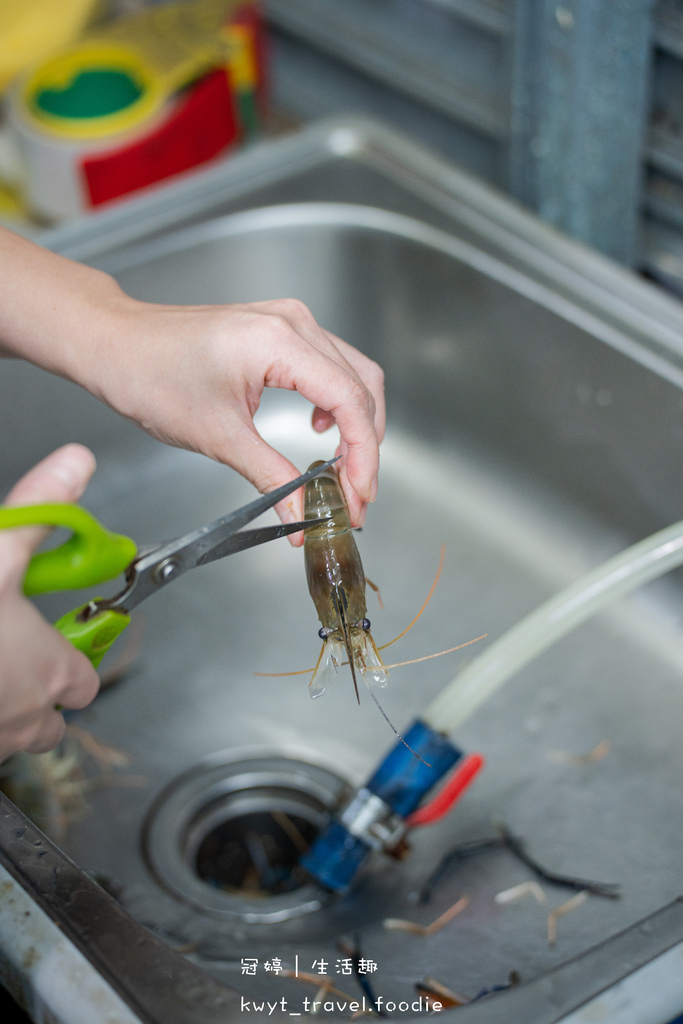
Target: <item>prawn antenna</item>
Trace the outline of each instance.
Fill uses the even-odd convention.
[[[384,664],[383,668],[388,671],[400,667],[408,665],[415,664],[451,653],[486,638],[489,634],[483,634],[477,637],[445,650],[416,658],[391,664]],[[303,675],[316,672],[320,661],[320,656],[315,667],[302,670],[276,673],[254,672],[253,675],[260,677],[278,677],[299,675]],[[389,644],[387,644],[376,647],[377,651],[384,649]]]
[[[395,727],[382,707],[379,701],[372,690],[370,688],[368,691],[378,709],[396,736],[405,747],[422,763],[431,769],[432,765],[425,761],[405,740]]]
[[[439,565],[436,574],[428,594],[420,609],[417,614],[405,629],[390,641],[384,644],[379,646],[378,650],[383,650],[397,641],[407,634],[417,622],[427,607],[434,593],[444,566],[445,558],[445,544],[441,545]]]
[[[428,594],[417,614],[404,630],[390,641],[384,644],[375,646],[378,652],[384,650],[407,634],[417,622],[426,609],[433,595],[443,570],[445,559],[445,543],[441,547],[439,564]],[[350,647],[350,641],[346,619],[342,603],[335,587],[334,597],[343,627],[344,642],[351,667],[357,699],[360,704],[354,665]],[[425,656],[421,658],[385,666],[387,670],[393,668],[440,656],[451,652],[485,637],[484,635],[468,642],[435,654]],[[316,669],[306,668],[308,669],[285,672],[253,672],[256,677],[282,677],[308,674]],[[366,576],[366,582],[374,589],[378,591],[376,585],[368,581]]]
[[[489,634],[482,634],[482,635],[448,649],[442,651],[412,659],[388,665],[384,665],[385,670],[389,670],[408,665],[415,664],[451,653],[486,638]]]

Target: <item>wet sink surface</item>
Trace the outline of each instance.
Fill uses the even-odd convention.
[[[430,974],[468,996],[506,982],[512,970],[528,982],[652,913],[681,894],[680,828],[683,812],[681,588],[675,578],[653,586],[576,631],[522,672],[462,727],[454,742],[485,754],[487,767],[447,821],[414,834],[407,860],[375,859],[352,894],[286,920],[253,923],[226,904],[203,910],[163,884],[142,832],[174,783],[199,766],[269,755],[312,762],[352,785],[360,785],[395,739],[366,694],[356,706],[350,679],[342,672],[333,692],[311,702],[305,676],[262,678],[253,674],[307,668],[318,658],[317,619],[305,585],[301,552],[280,541],[199,570],[140,608],[145,640],[133,669],[73,721],[129,754],[138,785],[110,784],[90,794],[91,813],[71,828],[65,847],[80,865],[115,884],[130,912],[245,995],[301,1001],[315,989],[264,970],[266,960],[308,972],[322,958],[335,985],[354,996],[354,981],[337,972],[340,936],[360,933],[363,955],[377,963],[372,985],[389,1000],[413,1000],[415,982]],[[154,302],[201,303],[297,296],[308,304],[319,321],[381,362],[387,373],[389,416],[378,499],[358,540],[367,575],[381,587],[385,610],[368,594],[374,635],[381,644],[402,630],[425,600],[444,544],[447,563],[432,602],[414,629],[388,652],[393,660],[416,658],[487,633],[491,642],[547,597],[633,540],[681,517],[680,443],[683,420],[677,350],[661,342],[677,316],[672,305],[655,318],[653,293],[637,282],[631,318],[599,280],[581,287],[564,277],[554,289],[485,237],[474,247],[471,229],[441,216],[443,230],[415,216],[417,199],[406,186],[403,209],[394,175],[384,210],[365,205],[361,195],[340,196],[336,165],[327,202],[302,202],[291,184],[288,204],[231,214],[215,206],[175,233],[115,246],[91,240],[90,260],[114,272],[127,292]],[[178,535],[251,499],[253,489],[233,472],[195,455],[161,448],[69,385],[22,366],[6,367],[2,420],[24,423],[27,393],[46,410],[40,428],[26,423],[25,446],[14,458],[25,466],[55,443],[74,438],[93,444],[101,466],[86,503],[109,524],[143,543]],[[545,907],[529,896],[503,906],[493,896],[532,876],[503,850],[465,861],[441,883],[427,906],[418,906],[415,894],[443,855],[457,843],[492,835],[501,820],[526,840],[531,853],[554,870],[623,885],[620,901],[591,898],[558,922],[557,944],[547,944],[546,914],[572,893],[547,884]],[[393,672],[382,703],[397,728],[404,729],[477,650],[466,650]],[[258,417],[262,434],[301,467],[333,453],[334,439],[314,436],[298,395],[268,394]],[[387,916],[430,923],[465,893],[470,904],[446,929],[428,938],[384,929]],[[601,760],[579,759],[605,740],[610,750]],[[241,958],[259,959],[255,976],[243,975]],[[252,900],[257,914],[268,915],[268,897]],[[53,615],[64,599],[50,598],[43,605]]]

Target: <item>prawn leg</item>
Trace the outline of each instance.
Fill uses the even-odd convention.
[[[372,581],[366,576],[366,583],[377,595],[378,601],[381,609],[384,610],[384,604],[382,599],[381,592],[379,586]]]

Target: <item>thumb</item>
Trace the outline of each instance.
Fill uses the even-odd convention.
[[[64,446],[49,455],[35,466],[17,482],[8,495],[5,502],[6,506],[16,506],[49,503],[73,502],[78,500],[84,491],[95,469],[95,457],[89,449],[79,444],[72,443]],[[22,550],[27,560],[49,531],[41,527],[25,527],[11,531],[11,541]],[[0,536],[6,532],[1,530]]]

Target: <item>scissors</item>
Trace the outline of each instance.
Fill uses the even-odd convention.
[[[125,587],[113,597],[93,599],[63,616],[53,625],[97,667],[105,654],[131,621],[130,613],[139,603],[169,584],[189,570],[254,546],[321,524],[324,518],[247,530],[241,528],[336,462],[339,455],[226,516],[173,540],[139,550],[135,540],[108,530],[80,505],[66,503],[0,508],[0,529],[32,525],[67,527],[74,534],[58,547],[35,555],[28,565],[23,587],[26,596],[55,591],[93,586],[125,573]]]

